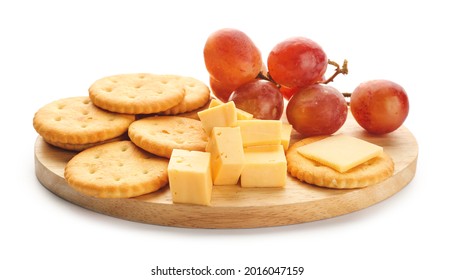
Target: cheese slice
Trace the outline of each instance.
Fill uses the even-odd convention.
[[[240,179],[242,187],[283,187],[286,185],[287,173],[287,163],[283,147],[281,144],[275,145],[253,146],[244,148],[245,158],[245,164]]]
[[[168,169],[169,185],[172,196],[173,203],[184,203],[202,205],[209,205],[211,200],[212,187],[212,183],[210,163],[210,153],[205,152],[174,149],[171,155],[169,162]]]
[[[245,111],[238,108],[236,108],[237,118],[239,120],[246,120],[253,119],[253,115]],[[209,105],[209,108],[215,107],[223,104],[226,104],[221,101],[217,99],[212,99]]]
[[[215,127],[233,127],[237,125],[237,119],[236,108],[234,103],[235,102],[232,101],[198,112],[199,119],[201,120],[203,128],[207,134],[207,135],[211,135],[211,130]]]
[[[244,154],[241,135],[239,127],[214,127],[212,130],[212,134],[207,144],[206,151],[211,153],[211,164],[213,184],[216,185],[235,185],[238,181],[243,168],[245,159]]]
[[[341,135],[330,136],[321,140],[300,147],[296,151],[303,156],[320,163],[321,164],[332,168],[339,172],[343,173],[381,154],[384,151],[382,147],[354,137],[340,134]]]
[[[282,122],[279,120],[240,120],[236,123],[240,128],[242,136],[243,146],[246,147],[251,146],[268,145],[272,145],[281,144],[282,138]]]

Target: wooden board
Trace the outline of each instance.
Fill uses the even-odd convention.
[[[242,188],[238,186],[214,186],[211,206],[198,206],[172,203],[170,192],[168,186],[156,192],[131,199],[100,199],[87,196],[80,193],[68,186],[63,176],[64,167],[68,161],[75,153],[65,151],[51,146],[38,137],[35,144],[35,169],[37,178],[50,191],[64,199],[85,208],[104,214],[133,221],[161,225],[181,227],[208,228],[251,228],[295,224],[324,219],[353,212],[362,209],[386,199],[399,191],[407,185],[415,175],[418,153],[418,146],[415,138],[407,128],[403,127],[394,132],[384,136],[373,136],[367,133],[356,124],[351,116],[340,131],[346,134],[361,138],[384,147],[385,151],[393,158],[395,165],[395,171],[393,176],[378,184],[361,189],[347,190],[336,190],[317,187],[303,183],[289,176],[286,188]],[[291,144],[299,139],[299,134],[293,133]]]

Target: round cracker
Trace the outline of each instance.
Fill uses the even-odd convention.
[[[79,152],[92,147],[103,144],[111,142],[118,141],[127,140],[128,138],[127,133],[125,133],[120,136],[109,139],[103,141],[91,143],[81,144],[76,144],[64,143],[56,142],[46,139],[43,136],[43,140],[47,143],[51,145],[65,150]]]
[[[205,110],[209,108],[211,98],[204,105],[194,110],[187,112],[176,115],[176,116],[180,117],[184,117],[194,119],[200,121],[200,119],[198,113],[199,112]]]
[[[189,118],[172,116],[158,116],[156,117],[149,117],[135,121],[129,126],[128,134],[132,142],[143,149],[149,152],[163,157],[170,158],[173,149],[178,149],[204,151],[207,144],[208,138],[204,130],[200,121]]]
[[[107,110],[114,112],[132,114],[149,114],[164,111],[173,107],[180,103],[183,99],[185,94],[184,90],[179,81],[175,76],[169,75],[159,75],[144,73],[136,74],[124,74],[105,77],[94,82],[89,89],[89,95],[95,105]]]
[[[286,154],[288,168],[288,172],[294,177],[304,182],[323,187],[339,189],[346,189],[361,188],[375,184],[393,175],[394,167],[393,160],[384,151],[381,155],[355,167],[344,173],[341,173],[331,168],[318,163],[301,155],[297,150],[301,146],[323,139],[328,136],[316,136],[303,139],[297,142],[290,147]]]
[[[103,110],[95,106],[87,96],[80,96],[61,99],[50,103],[39,109],[35,114],[33,121],[33,125],[36,131],[45,139],[49,142],[65,144],[78,144],[76,145],[105,141],[119,136],[123,134],[127,131],[129,126],[135,119],[135,115],[130,115],[114,113]]]
[[[161,112],[161,114],[166,115],[175,115],[184,113],[192,111],[197,109],[203,106],[207,103],[210,98],[210,91],[207,85],[206,85],[201,81],[191,77],[185,77],[175,76],[180,81],[185,93],[183,100],[177,105],[165,111]]]
[[[73,157],[67,164],[64,171],[64,175],[69,185],[80,192],[90,196],[105,198],[126,198],[138,196],[155,191],[166,185],[168,182],[167,170],[168,160],[157,157],[139,148],[130,141],[118,141],[100,145],[84,150]]]

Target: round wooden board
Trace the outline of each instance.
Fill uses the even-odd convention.
[[[353,212],[362,209],[386,199],[399,191],[407,185],[415,175],[418,153],[418,146],[415,138],[407,128],[403,127],[390,134],[381,136],[374,136],[367,133],[357,125],[351,116],[339,132],[360,138],[384,147],[385,151],[393,158],[395,169],[393,176],[377,184],[362,189],[344,190],[336,190],[317,187],[303,183],[289,176],[286,188],[242,188],[238,186],[213,186],[212,206],[203,206],[180,204],[173,204],[168,186],[153,193],[130,199],[101,199],[87,196],[76,191],[67,185],[63,175],[65,165],[75,154],[49,145],[39,136],[35,144],[35,169],[37,178],[49,190],[64,199],[85,208],[108,215],[128,220],[152,224],[181,227],[204,228],[252,228],[295,224],[324,219]],[[300,139],[299,135],[293,132],[291,144]]]

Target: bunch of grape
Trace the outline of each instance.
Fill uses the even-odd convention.
[[[210,75],[210,86],[214,95],[222,101],[234,101],[237,107],[251,113],[257,119],[280,119],[285,109],[284,97],[289,101],[286,107],[286,116],[292,127],[304,136],[325,135],[331,134],[340,129],[347,119],[348,105],[343,94],[327,83],[333,80],[333,76],[327,80],[324,79],[329,61],[325,52],[316,42],[304,37],[293,37],[278,43],[270,52],[267,59],[267,64],[263,63],[261,53],[252,40],[242,31],[234,29],[221,29],[211,34],[207,39],[204,49],[204,59],[206,67]],[[407,95],[403,88],[392,82],[384,80],[373,80],[361,84],[352,92],[350,108],[354,117],[363,128],[372,133],[379,134],[387,133],[395,130],[403,123],[408,113],[409,107]]]

